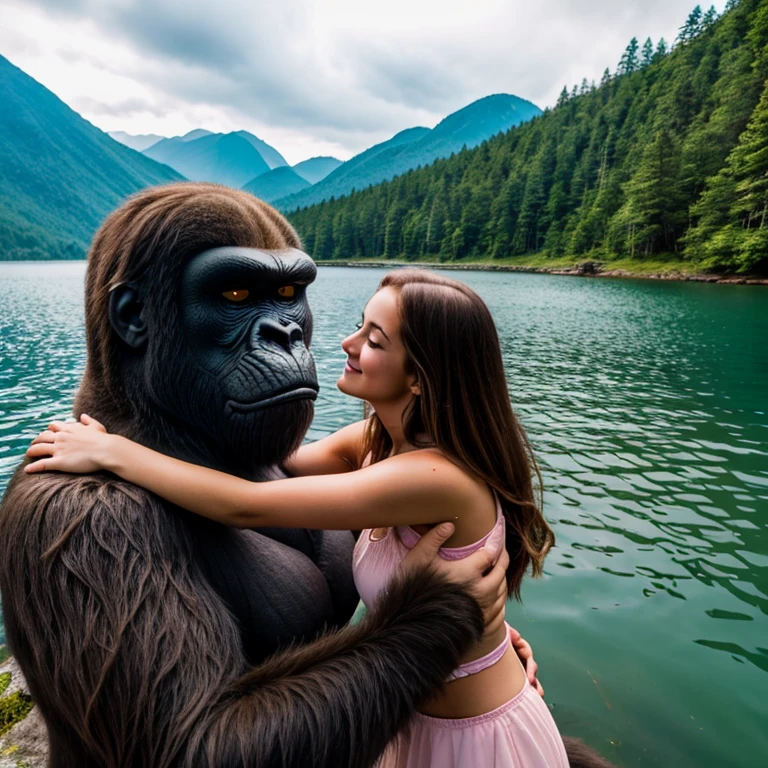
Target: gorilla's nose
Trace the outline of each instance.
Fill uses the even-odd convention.
[[[300,326],[294,322],[284,325],[275,319],[265,318],[259,321],[256,330],[257,337],[261,340],[274,342],[283,347],[286,351],[290,351],[293,346],[303,341],[303,332]]]

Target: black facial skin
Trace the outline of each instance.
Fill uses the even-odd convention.
[[[316,267],[306,255],[294,249],[277,254],[249,249],[225,247],[207,251],[193,258],[184,271],[180,293],[182,327],[195,363],[207,375],[219,381],[227,412],[233,414],[255,413],[267,407],[294,400],[315,399],[318,387],[314,364],[308,349],[312,328],[312,318],[306,299],[306,286],[316,278]]]
[[[169,350],[165,334],[151,334],[141,364],[140,377],[152,394],[158,393],[155,404],[174,422],[184,424],[186,432],[200,432],[198,461],[249,478],[258,479],[272,476],[266,469],[284,458],[296,448],[311,422],[318,386],[314,363],[308,347],[312,331],[312,317],[306,298],[306,286],[316,278],[316,265],[299,250],[261,251],[251,248],[223,247],[208,250],[192,258],[183,270],[177,296],[180,333]],[[172,401],[166,397],[168,369],[175,370],[180,384]],[[164,319],[149,309],[143,313],[153,319],[152,325],[162,324]],[[183,455],[192,458],[194,446],[186,445]],[[236,298],[248,297],[240,301],[231,300],[237,290]]]

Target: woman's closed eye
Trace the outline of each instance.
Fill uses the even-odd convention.
[[[373,341],[370,336],[369,336],[367,340],[368,345],[372,348],[377,349],[381,349],[382,347],[381,345]]]

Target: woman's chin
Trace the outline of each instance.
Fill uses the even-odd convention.
[[[355,387],[350,387],[350,383],[347,374],[342,374],[336,383],[337,389],[344,394],[350,396],[361,399],[365,399],[362,395],[355,391]]]

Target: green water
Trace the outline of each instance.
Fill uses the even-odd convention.
[[[585,738],[618,765],[757,768],[768,764],[768,315],[768,289],[630,280],[589,280],[539,275],[464,272],[454,275],[475,287],[488,302],[499,327],[513,401],[531,436],[544,471],[546,512],[557,536],[557,546],[546,562],[546,577],[523,587],[524,604],[509,604],[507,619],[533,643],[550,706],[563,733]],[[83,263],[0,264],[0,489],[4,486],[29,438],[51,418],[67,416],[84,363],[82,303]],[[333,387],[344,362],[338,343],[351,329],[384,270],[324,268],[310,294],[316,318],[315,350],[322,387],[310,436],[313,440],[360,416],[359,403],[344,398]]]

